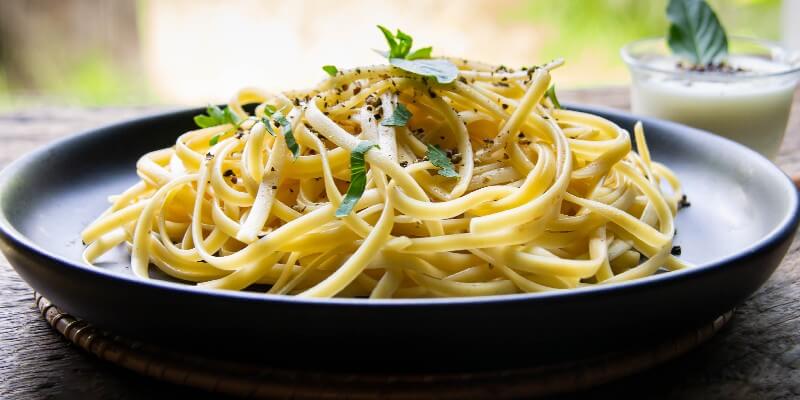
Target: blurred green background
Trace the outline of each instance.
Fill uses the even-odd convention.
[[[327,63],[350,64],[379,61],[368,49],[383,46],[374,25],[379,23],[409,31],[420,44],[433,44],[436,52],[512,65],[539,63],[557,57],[566,57],[568,65],[555,76],[560,87],[623,85],[628,79],[627,72],[618,55],[619,47],[636,38],[662,35],[666,32],[665,0],[473,0],[449,2],[424,0],[409,0],[402,3],[358,0],[281,2],[248,0],[223,2],[176,0],[100,1],[78,0],[0,0],[0,112],[43,105],[96,106],[146,104],[201,104],[226,98],[235,88],[252,83],[276,90],[311,84],[322,78],[319,66]],[[729,33],[779,40],[786,39],[786,5],[780,0],[711,0]]]

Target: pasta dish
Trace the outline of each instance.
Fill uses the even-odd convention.
[[[272,94],[249,87],[238,92],[225,107],[211,106],[194,120],[199,128],[180,134],[173,146],[143,155],[135,167],[140,181],[121,193],[110,197],[110,207],[82,233],[85,261],[92,265],[114,246],[128,244],[133,274],[147,279],[155,269],[171,277],[209,288],[244,290],[308,297],[407,297],[479,296],[557,290],[620,282],[689,266],[673,254],[674,216],[685,201],[678,178],[666,167],[650,158],[641,122],[630,133],[600,116],[561,108],[551,81],[551,71],[563,63],[559,60],[533,67],[514,69],[456,58],[432,58],[430,47],[411,52],[412,41],[408,34],[381,29],[389,45],[386,64],[344,69],[326,66],[329,77],[311,89]]]

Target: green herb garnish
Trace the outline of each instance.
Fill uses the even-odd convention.
[[[450,178],[459,176],[454,167],[450,159],[444,151],[443,151],[436,145],[427,144],[427,157],[430,162],[438,168],[438,174],[442,176]]]
[[[405,58],[411,50],[413,38],[398,29],[396,34],[392,34],[390,30],[380,25],[376,25],[383,34],[389,46],[389,52],[384,55],[388,58]]]
[[[438,83],[443,84],[452,83],[458,76],[458,69],[454,64],[447,60],[443,59],[425,59],[411,60],[395,58],[389,60],[391,65],[409,72],[419,75],[433,77]]]
[[[261,121],[265,126],[267,132],[272,136],[276,136],[271,124],[272,124],[268,117],[263,117],[262,116]]]
[[[338,69],[336,66],[332,65],[326,65],[321,68],[332,77],[336,76],[337,72],[338,74]]]
[[[556,94],[555,89],[555,85],[553,85],[547,90],[546,95],[550,100],[555,108],[560,109],[562,109],[562,106],[561,106]]]
[[[393,112],[392,115],[382,121],[380,125],[387,126],[406,126],[408,121],[412,116],[412,114],[403,104],[399,103]]]
[[[228,123],[237,126],[242,119],[228,107],[222,109],[215,105],[208,105],[207,110],[206,109],[207,115],[202,114],[194,116],[194,122],[201,128],[206,128],[220,125]]]
[[[430,47],[426,47],[418,49],[411,53],[406,56],[405,59],[409,60],[426,59],[431,59],[432,47],[428,46]]]
[[[728,42],[726,33],[715,13],[704,0],[670,0],[667,9],[667,16],[670,22],[668,37],[668,44],[673,53],[696,65],[703,65],[719,63],[728,55]]]
[[[228,123],[233,125],[237,128],[242,119],[228,107],[222,109],[215,105],[208,105],[207,107],[206,114],[202,114],[194,116],[194,121],[199,128],[206,128],[221,125]],[[216,135],[209,140],[209,145],[213,146],[217,144],[221,135]]]
[[[350,183],[346,193],[340,205],[335,213],[336,217],[344,217],[350,214],[363,194],[366,187],[366,178],[365,155],[371,148],[379,146],[375,143],[367,141],[362,141],[351,151],[350,164],[351,174]]]
[[[412,51],[413,38],[407,34],[399,30],[394,34],[385,27],[378,25],[386,40],[389,47],[389,52],[381,52],[381,54],[388,58],[391,65],[409,72],[419,75],[433,77],[438,83],[445,84],[453,82],[458,76],[458,68],[450,61],[443,59],[435,59],[431,58],[432,47],[426,47]]]
[[[277,111],[272,114],[272,119],[280,125],[283,133],[286,144],[289,149],[292,153],[295,159],[299,156],[299,147],[294,137],[291,124],[285,116],[281,112]]]

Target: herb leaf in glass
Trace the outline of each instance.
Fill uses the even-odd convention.
[[[711,8],[702,0],[671,0],[667,8],[667,16],[671,23],[667,38],[654,38],[635,41],[622,48],[622,57],[629,67],[632,76],[631,97],[632,111],[637,114],[671,120],[706,130],[739,142],[772,159],[776,157],[787,125],[794,92],[800,77],[800,58],[775,43],[746,37],[728,36]]]

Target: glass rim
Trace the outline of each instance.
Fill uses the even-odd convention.
[[[636,57],[632,50],[638,46],[649,43],[655,43],[660,42],[666,44],[666,37],[652,37],[636,40],[627,44],[620,49],[620,55],[629,68],[683,77],[710,78],[714,80],[747,80],[780,77],[800,73],[800,53],[790,50],[775,41],[744,36],[729,35],[729,41],[746,42],[760,46],[774,54],[784,55],[788,62],[781,63],[787,68],[779,71],[745,75],[741,75],[712,72],[684,71],[657,67]]]

